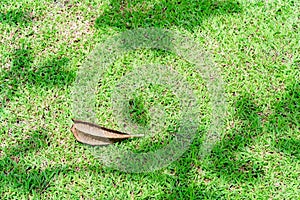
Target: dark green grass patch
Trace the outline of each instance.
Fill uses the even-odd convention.
[[[0,194],[2,199],[300,199],[300,158],[299,154],[300,128],[300,81],[300,50],[299,2],[290,0],[246,1],[223,0],[215,1],[116,1],[112,0],[66,1],[26,1],[1,1],[0,8],[0,181]],[[174,29],[192,35],[209,53],[213,61],[220,69],[228,104],[225,117],[223,138],[213,148],[210,154],[201,159],[200,151],[204,135],[208,132],[211,113],[209,98],[205,84],[200,75],[195,73],[193,66],[170,52],[151,50],[141,50],[126,54],[111,65],[104,77],[99,77],[99,86],[97,90],[97,100],[96,114],[100,124],[113,128],[118,128],[111,105],[111,95],[114,91],[117,81],[136,67],[151,64],[158,64],[174,67],[178,73],[184,77],[194,90],[198,100],[200,116],[197,136],[182,157],[163,169],[151,173],[131,174],[108,168],[96,159],[86,146],[77,142],[70,131],[72,112],[70,95],[77,71],[97,43],[105,40],[110,36],[127,29],[152,27]],[[176,122],[179,118],[180,102],[171,89],[158,85],[142,90],[138,90],[127,101],[127,110],[121,117],[129,117],[132,124],[147,128],[151,122],[151,106],[160,104],[165,111],[168,122],[162,131],[153,136],[126,141],[116,145],[121,148],[130,149],[137,152],[147,152],[157,150],[172,140],[172,132],[176,132]]]

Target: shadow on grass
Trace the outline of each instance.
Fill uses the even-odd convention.
[[[0,13],[0,23],[8,24],[8,25],[12,26],[12,25],[21,27],[25,26],[29,26],[33,19],[32,14],[32,12],[28,10],[23,10],[25,11],[18,9],[11,9],[13,10],[9,10],[4,13]]]
[[[65,66],[68,64],[69,60],[68,58],[61,56],[57,56],[49,58],[36,66],[34,66],[34,56],[33,51],[30,46],[30,44],[22,44],[21,48],[15,50],[12,54],[12,60],[10,69],[4,70],[3,71],[0,76],[0,83],[1,93],[4,93],[4,102],[9,101],[14,98],[18,98],[22,89],[27,88],[39,87],[41,88],[50,89],[54,87],[63,87],[70,84],[74,81],[75,77],[75,71],[68,70]]]
[[[296,159],[300,159],[300,140],[291,136],[287,131],[292,130],[299,136],[300,132],[300,81],[297,80],[288,85],[286,91],[281,100],[277,102],[274,106],[275,110],[274,114],[270,117],[272,121],[275,126],[276,130],[279,136],[274,140],[273,145],[277,150],[282,152],[286,155]]]
[[[299,132],[300,113],[299,115],[300,92],[300,85],[297,80],[287,87],[285,92],[281,96],[281,100],[271,106],[272,111],[270,115],[263,114],[263,111],[257,106],[256,106],[254,97],[250,94],[246,94],[240,97],[236,102],[236,118],[240,123],[230,131],[228,135],[222,140],[220,144],[215,147],[211,155],[212,164],[211,169],[221,176],[234,183],[251,182],[263,178],[265,174],[263,169],[266,164],[266,161],[256,159],[256,157],[240,155],[237,157],[236,153],[243,151],[247,148],[251,149],[254,144],[255,146],[255,139],[260,137],[264,134],[274,135],[275,139],[270,149],[272,149],[283,152],[286,156],[292,159],[299,159],[299,147],[300,143],[298,139],[289,137],[286,139],[287,131],[290,130],[297,132],[297,126]]]
[[[24,42],[20,48],[16,49],[11,55],[11,67],[8,69],[3,69],[0,75],[0,95],[2,98],[0,104],[0,109],[2,103],[5,108],[7,102],[13,101],[17,101],[25,96],[22,92],[25,88],[30,90],[32,92],[39,88],[47,90],[57,87],[61,88],[71,84],[75,78],[75,71],[68,70],[66,66],[69,62],[68,58],[59,55],[47,59],[36,65],[34,63],[34,54],[30,44]],[[34,164],[26,162],[23,157],[29,154],[38,152],[40,150],[48,147],[51,141],[47,130],[41,129],[40,130],[32,131],[30,137],[21,141],[14,145],[8,146],[0,151],[0,170],[1,168],[0,179],[1,184],[0,189],[0,195],[3,191],[2,187],[11,187],[16,192],[20,192],[27,195],[28,194],[41,193],[49,186],[54,176],[65,170],[66,169],[60,167],[54,168],[49,168],[45,167],[44,169],[40,166],[34,166]],[[8,129],[4,128],[2,133],[9,136]]]
[[[280,151],[287,155],[293,156],[294,157],[298,159],[300,159],[300,148],[299,150],[300,145],[300,141],[299,139],[291,138],[279,138],[274,145]]]
[[[256,158],[242,155],[237,155],[238,152],[244,151],[248,146],[250,149],[254,142],[254,139],[262,134],[263,134],[263,129],[260,116],[259,115],[262,111],[259,107],[255,105],[254,100],[249,93],[243,96],[239,97],[236,103],[235,108],[236,110],[235,115],[235,123],[240,123],[235,125],[232,129],[227,131],[227,135],[223,139],[213,150],[211,156],[212,163],[211,168],[218,176],[223,177],[227,180],[235,184],[243,182],[252,182],[258,180],[264,176],[264,170],[263,172],[264,163],[260,162]]]
[[[268,125],[271,129],[278,126],[278,122],[284,122],[284,127],[279,127],[280,131],[299,127],[299,81],[287,88],[282,100],[272,106],[274,114],[263,119],[261,115],[262,111],[256,104],[250,93],[240,97],[236,103],[236,117],[241,123],[238,128],[233,128],[220,144],[216,146],[210,156],[211,164],[207,168],[213,172],[215,177],[221,177],[231,183],[251,182],[264,177],[263,165],[265,164],[254,158],[249,159],[236,158],[235,153],[241,151],[246,147],[250,147],[255,138],[263,134],[264,126]],[[232,13],[240,10],[239,5],[233,1],[210,3],[206,1],[202,4],[195,1],[180,1],[184,6],[162,2],[154,3],[154,8],[148,11],[131,11],[126,4],[116,1],[112,1],[113,9],[107,11],[97,19],[96,26],[100,27],[112,26],[122,29],[153,26],[164,27],[175,25],[189,29],[201,25],[201,21],[211,14],[226,14],[227,9]],[[69,169],[57,167],[43,169],[39,166],[35,168],[31,165],[19,163],[19,158],[31,152],[35,152],[48,146],[50,138],[46,135],[44,130],[34,131],[30,138],[14,146],[10,146],[3,150],[5,156],[0,158],[1,178],[2,186],[15,188],[30,193],[35,192],[40,193],[46,190],[53,179],[60,173],[69,174]],[[34,85],[47,88],[71,84],[75,76],[74,72],[69,72],[62,67],[70,61],[64,57],[55,57],[46,61],[37,68],[32,68],[34,56],[29,44],[15,51],[13,55],[13,67],[0,77],[0,82],[4,82],[4,88],[8,87],[7,101],[13,96],[17,96],[21,85],[29,86]],[[205,183],[194,183],[188,177],[195,167],[191,154],[197,154],[199,140],[194,142],[191,149],[184,154],[182,158],[174,163],[174,175],[165,175],[160,172],[154,172],[149,177],[157,183],[169,184],[163,195],[157,197],[163,199],[186,198],[210,198],[217,199],[223,196],[217,191],[207,192]],[[299,139],[281,137],[274,143],[274,147],[283,152],[288,156],[294,156],[299,159]],[[189,13],[190,8],[197,9],[199,13]],[[123,173],[107,171],[116,176]],[[180,16],[184,16],[188,18],[182,23]],[[92,173],[93,167],[92,165],[86,173]],[[135,177],[149,176],[136,174]],[[74,171],[76,166],[71,166]]]
[[[236,187],[243,187],[240,185],[245,183],[254,184],[265,177],[265,172],[263,168],[268,161],[259,160],[252,156],[241,157],[237,158],[236,154],[242,152],[248,147],[250,148],[255,143],[255,139],[263,134],[267,134],[278,127],[278,122],[281,120],[285,122],[285,127],[279,127],[281,131],[285,131],[291,128],[298,128],[299,121],[298,102],[300,101],[299,94],[299,82],[295,81],[294,83],[287,87],[285,92],[281,95],[281,100],[271,106],[273,113],[267,116],[262,116],[262,110],[255,104],[255,100],[250,94],[246,94],[238,98],[236,102],[236,118],[240,123],[237,128],[233,128],[229,133],[213,150],[211,154],[204,161],[196,160],[201,142],[200,138],[196,139],[189,150],[185,152],[181,158],[170,165],[167,169],[168,174],[163,173],[166,170],[161,170],[147,174],[129,174],[105,168],[90,165],[83,169],[84,173],[88,173],[98,177],[100,182],[102,174],[111,174],[112,177],[125,177],[129,176],[128,183],[140,184],[143,179],[160,185],[163,189],[162,193],[155,198],[158,199],[185,199],[202,198],[215,199],[226,198],[226,193],[230,192],[228,186]],[[42,168],[41,166],[34,166],[23,161],[19,163],[19,158],[31,152],[36,152],[43,148],[47,148],[51,139],[46,135],[44,130],[33,131],[31,138],[14,146],[10,146],[3,150],[5,156],[0,159],[0,166],[3,170],[0,179],[4,187],[12,187],[27,194],[34,194],[41,195],[51,185],[53,181],[63,173],[65,177],[69,174],[82,173],[75,168],[80,168],[82,164],[63,167],[58,166]],[[299,140],[292,138],[287,138],[284,133],[278,133],[278,138],[273,147],[293,159],[299,159]],[[227,182],[227,186],[222,186],[221,191],[209,190],[210,182],[215,181],[217,178]],[[121,185],[116,184],[114,191],[125,192]],[[203,169],[207,174],[203,173],[195,174]],[[134,194],[138,196],[138,191],[133,191]]]
[[[205,198],[214,199],[227,198],[221,191],[212,191],[207,189],[208,185],[215,178],[224,180],[229,183],[230,187],[234,188],[241,187],[242,184],[247,183],[255,184],[258,181],[264,178],[265,174],[264,168],[269,162],[250,156],[242,156],[238,157],[235,155],[256,144],[254,139],[263,135],[261,134],[275,134],[275,138],[274,142],[270,148],[276,151],[283,152],[285,156],[290,158],[291,162],[299,160],[300,156],[300,144],[299,139],[286,135],[288,130],[292,130],[295,134],[299,133],[300,111],[299,113],[300,99],[300,82],[296,80],[288,86],[281,96],[281,100],[271,106],[273,113],[267,116],[262,115],[262,110],[255,103],[255,99],[249,94],[242,95],[236,102],[236,119],[241,122],[237,128],[233,128],[225,138],[216,146],[208,157],[208,163],[195,165],[191,155],[196,154],[198,149],[194,147],[201,145],[201,140],[195,140],[190,150],[185,153],[184,156],[174,163],[178,171],[178,175],[163,178],[173,180],[173,184],[170,190],[160,197],[161,199],[188,198]],[[203,174],[198,183],[186,178],[194,172],[195,167],[202,170],[203,168],[209,170],[209,175]],[[223,193],[230,192],[230,188],[222,188]],[[157,182],[162,178],[158,176]]]
[[[204,0],[200,1],[196,0],[186,1],[188,0],[180,1],[140,1],[142,0],[135,1],[111,0],[109,6],[102,15],[98,17],[95,24],[96,28],[115,28],[123,30],[143,27],[143,28],[150,27],[168,28],[175,26],[191,31],[196,27],[200,26],[203,20],[214,15],[223,15],[241,12],[242,9],[238,1],[232,0],[220,1],[216,0],[212,1]]]
[[[51,179],[54,174],[50,172],[51,177],[49,177],[48,169],[42,170],[36,169],[31,165],[26,164],[28,163],[23,163],[22,157],[26,156],[28,154],[36,152],[44,148],[47,148],[50,142],[49,135],[45,134],[43,130],[38,130],[33,132],[31,136],[27,139],[20,141],[15,145],[7,147],[3,149],[1,154],[5,154],[5,156],[1,156],[0,162],[0,166],[1,170],[0,177],[1,185],[0,190],[1,192],[1,187],[10,187],[14,188],[19,191],[22,190],[30,192],[39,191],[45,190]]]

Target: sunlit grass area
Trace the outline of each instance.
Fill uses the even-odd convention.
[[[300,51],[300,2],[290,0],[203,0],[163,1],[153,0],[147,1],[87,0],[83,1],[67,0],[53,1],[35,0],[18,0],[14,1],[2,0],[0,6],[0,153],[0,189],[1,199],[183,199],[300,199]],[[70,130],[73,115],[71,91],[79,69],[95,46],[113,36],[126,30],[149,27],[162,28],[178,31],[191,36],[209,53],[211,59],[219,69],[224,85],[227,107],[224,117],[224,126],[221,140],[213,148],[211,153],[202,158],[200,151],[201,145],[209,127],[211,112],[208,101],[209,97],[204,80],[193,69],[192,64],[172,53],[166,51],[143,49],[131,52],[116,60],[109,68],[104,77],[100,77],[97,92],[96,115],[100,125],[112,128],[120,129],[114,118],[111,101],[115,86],[124,75],[140,65],[151,64],[170,66],[185,78],[193,89],[199,102],[200,119],[196,136],[188,150],[179,159],[160,170],[148,173],[128,173],[107,167],[94,156],[86,145],[77,142]],[[130,117],[130,123],[147,128],[151,122],[151,106],[161,104],[165,111],[166,125],[162,131],[152,136],[125,141],[116,145],[122,148],[140,152],[154,151],[163,147],[172,139],[172,134],[176,129],[180,99],[162,85],[155,85],[135,91],[128,101],[128,107],[123,117]]]

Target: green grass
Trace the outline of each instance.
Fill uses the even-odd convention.
[[[0,143],[0,191],[1,199],[181,199],[300,199],[300,42],[300,5],[298,1],[286,0],[237,0],[145,1],[87,0],[83,1],[3,0],[0,5]],[[212,59],[220,69],[225,85],[228,107],[225,119],[225,132],[221,141],[213,148],[212,153],[200,160],[199,149],[209,124],[210,109],[207,105],[207,92],[201,76],[193,71],[191,65],[175,55],[166,52],[153,50],[142,50],[126,54],[112,65],[98,88],[97,103],[97,116],[101,124],[110,127],[118,127],[112,113],[110,98],[114,90],[114,84],[126,73],[134,67],[149,63],[171,65],[191,84],[199,101],[199,109],[202,114],[197,137],[181,158],[163,169],[151,173],[133,174],[122,172],[106,167],[93,156],[85,145],[76,142],[70,131],[72,114],[71,109],[71,90],[77,71],[96,44],[117,33],[140,27],[153,27],[173,29],[183,32],[188,31],[211,55]],[[152,119],[149,113],[151,105],[161,104],[165,109],[169,127],[154,136],[136,140],[130,140],[118,145],[139,152],[145,152],[161,148],[171,139],[172,132],[176,130],[176,124],[178,109],[178,100],[166,87],[154,86],[137,93],[128,104],[128,112],[123,114],[132,118],[132,123],[147,127]]]

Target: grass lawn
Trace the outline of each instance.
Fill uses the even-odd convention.
[[[82,0],[1,0],[0,7],[0,191],[1,199],[205,199],[300,199],[300,2],[296,0],[186,0],[179,1],[153,0],[146,1]],[[77,142],[70,131],[73,115],[71,107],[71,91],[78,70],[94,47],[99,43],[118,33],[128,30],[148,27],[165,28],[191,35],[211,56],[212,61],[216,64],[225,83],[224,87],[227,103],[227,110],[225,114],[224,131],[221,141],[216,144],[209,155],[200,159],[199,148],[208,129],[211,112],[207,101],[209,97],[203,79],[192,70],[191,64],[169,52],[143,49],[128,53],[113,63],[97,88],[97,118],[100,124],[113,128],[118,128],[114,120],[110,99],[114,90],[114,86],[123,75],[138,66],[149,63],[173,66],[191,85],[199,102],[199,109],[201,116],[197,136],[183,156],[163,169],[148,173],[126,173],[105,166],[93,155],[87,146]],[[146,126],[150,123],[149,108],[153,103],[163,102],[170,128],[179,110],[177,97],[163,87],[156,86],[146,90],[137,90],[130,101],[129,113],[135,123]],[[167,129],[151,137],[127,141],[116,145],[138,152],[147,152],[161,148],[172,139]]]

